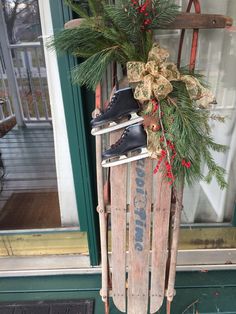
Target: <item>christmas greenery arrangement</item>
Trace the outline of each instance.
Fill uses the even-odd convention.
[[[175,64],[168,62],[169,52],[153,42],[153,29],[165,29],[166,25],[175,19],[179,8],[170,0],[120,0],[113,4],[106,0],[88,0],[88,8],[80,1],[66,0],[67,4],[81,17],[79,26],[71,29],[65,29],[54,36],[49,45],[60,52],[66,52],[78,57],[84,57],[84,61],[74,68],[72,74],[74,82],[94,90],[102,78],[109,64],[115,62],[121,65],[128,77],[129,82],[134,89],[134,95],[141,105],[141,114],[144,119],[144,126],[148,135],[148,148],[151,157],[158,160],[154,173],[161,171],[171,185],[184,176],[187,183],[191,184],[197,180],[204,180],[209,183],[215,176],[220,188],[225,188],[227,184],[224,179],[224,169],[215,163],[211,151],[223,152],[227,147],[214,142],[209,123],[210,119],[224,120],[222,118],[210,113],[210,104],[215,102],[214,97],[207,87],[202,76],[185,69],[177,69]],[[204,177],[202,163],[206,163],[209,173]]]

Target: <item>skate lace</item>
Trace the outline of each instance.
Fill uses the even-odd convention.
[[[100,115],[101,115],[110,110],[112,107],[117,98],[117,96],[118,95],[114,94],[111,99],[111,100],[108,105],[106,109],[102,111]]]
[[[107,108],[106,111],[110,110],[115,102],[117,98],[117,96],[118,95],[114,94],[111,99],[110,103],[109,103]]]
[[[120,139],[115,143],[111,145],[111,148],[114,148],[118,146],[123,142],[125,137],[128,135],[129,131],[130,130],[125,130]]]

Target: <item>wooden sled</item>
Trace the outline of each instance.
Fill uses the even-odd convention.
[[[112,167],[107,175],[101,166],[103,146],[103,137],[99,134],[96,138],[96,158],[98,201],[97,210],[99,214],[101,247],[102,285],[100,293],[105,305],[105,313],[109,314],[109,300],[111,296],[115,305],[122,313],[137,314],[156,313],[161,307],[166,296],[167,300],[167,313],[171,314],[171,303],[175,294],[175,282],[177,254],[183,193],[184,177],[180,184],[174,189],[167,184],[160,173],[153,175],[153,167],[152,160],[148,158],[123,165]],[[232,26],[232,19],[226,16],[211,14],[201,14],[199,0],[189,0],[186,12],[179,14],[174,22],[168,25],[168,29],[181,29],[177,66],[180,66],[182,48],[185,33],[185,29],[193,29],[193,35],[189,69],[194,72],[197,50],[199,29],[225,28]],[[95,114],[99,112],[104,102],[104,96],[107,88],[98,86],[96,93],[96,107]],[[72,28],[80,25],[81,19],[74,19],[65,24],[65,28]],[[121,136],[121,131],[117,131],[110,134],[110,143],[114,143]],[[111,252],[108,251],[108,243],[109,233],[111,237]],[[189,13],[193,4],[196,13]],[[112,225],[108,233],[108,224]]]
[[[164,298],[167,297],[167,314],[171,311],[170,306],[175,294],[174,288],[176,271],[177,251],[179,235],[183,193],[183,180],[174,190],[164,181],[160,172],[156,175],[152,175],[153,171],[152,160],[148,158],[127,164],[110,168],[108,180],[104,182],[104,174],[101,166],[102,142],[102,135],[97,135],[96,140],[97,172],[98,200],[98,208],[100,223],[102,281],[101,296],[105,304],[105,314],[109,313],[109,297],[112,297],[115,306],[122,312],[130,314],[138,314],[155,313],[161,308]],[[179,15],[175,22],[171,24],[169,28],[182,29],[181,34],[177,64],[180,65],[181,55],[185,29],[193,28],[193,36],[190,60],[190,70],[194,71],[196,58],[199,28],[224,28],[232,25],[232,18],[218,15],[201,14],[199,0],[190,0],[187,8],[187,12]],[[96,92],[96,109],[101,109],[101,88],[99,85]],[[121,131],[110,133],[110,142],[113,143],[120,137]],[[111,222],[111,253],[108,252],[108,226]],[[193,4],[196,14],[189,13]],[[110,200],[107,194],[110,190]]]

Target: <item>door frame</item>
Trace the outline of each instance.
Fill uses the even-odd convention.
[[[96,210],[96,183],[92,157],[91,154],[91,148],[88,137],[90,132],[87,128],[86,113],[85,107],[87,106],[86,100],[91,99],[90,107],[93,106],[94,99],[92,93],[91,94],[77,86],[72,84],[70,74],[71,69],[78,63],[77,59],[67,55],[59,56],[57,60],[60,78],[62,96],[63,98],[66,124],[70,151],[75,190],[80,227],[80,231],[86,231],[87,233],[90,256],[91,264],[96,266],[99,262],[99,231],[98,216]],[[72,19],[72,11],[65,5],[63,0],[49,0],[51,12],[53,28],[54,32],[63,29],[65,22]]]

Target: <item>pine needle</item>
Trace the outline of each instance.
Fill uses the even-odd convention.
[[[113,61],[116,48],[118,48],[115,46],[110,49],[104,50],[93,55],[73,69],[72,74],[73,83],[76,83],[82,86],[82,85],[86,85],[89,89],[95,90],[97,85],[101,80],[106,69],[109,64]]]
[[[73,29],[69,29],[63,30],[56,34],[55,37],[50,39],[47,46],[51,49],[55,49],[60,53],[68,53],[78,57],[89,58],[73,70],[74,82],[85,85],[90,88],[95,88],[95,85],[105,72],[107,65],[112,61],[116,61],[124,67],[127,61],[147,61],[148,53],[151,48],[152,42],[152,35],[147,32],[149,25],[145,31],[141,28],[146,17],[138,12],[137,8],[132,7],[129,0],[118,1],[116,5],[108,4],[109,0],[89,0],[88,2],[81,0],[75,3],[73,0],[66,0],[66,4],[70,6],[78,15],[84,19],[80,26]],[[159,27],[173,20],[176,16],[178,7],[169,0],[153,0],[152,4],[154,9],[149,12],[154,23]],[[117,45],[116,51],[112,48]],[[101,62],[101,64],[93,64],[93,62],[97,63]],[[155,22],[157,18],[158,22]],[[86,71],[84,75],[83,71]]]
[[[209,124],[210,112],[207,110],[197,108],[189,97],[189,95],[184,84],[180,82],[173,82],[174,89],[170,96],[172,99],[171,103],[164,99],[165,105],[161,106],[164,108],[163,117],[166,133],[175,144],[175,148],[177,153],[176,157],[173,163],[173,172],[177,179],[181,176],[181,171],[184,175],[188,185],[192,185],[195,181],[204,180],[209,183],[210,183],[213,177],[215,177],[221,189],[225,188],[227,185],[224,178],[225,174],[225,170],[223,168],[216,164],[212,156],[212,151],[223,152],[226,150],[226,146],[214,142]],[[208,173],[205,177],[202,171],[202,166],[203,160],[208,168]],[[190,168],[183,167],[182,160],[186,159],[192,164]]]

